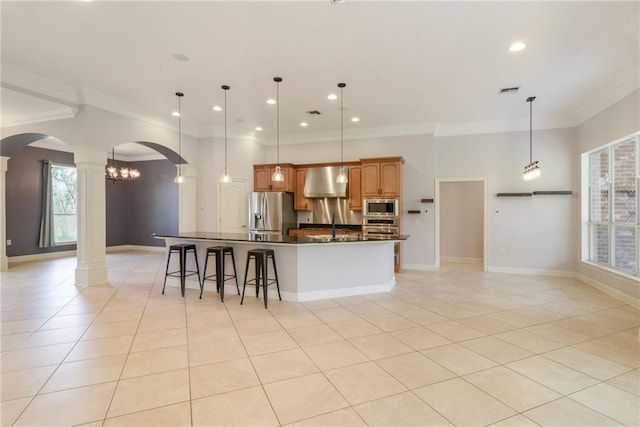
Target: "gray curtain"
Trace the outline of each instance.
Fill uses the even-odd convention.
[[[53,209],[52,198],[52,187],[51,164],[49,160],[44,160],[42,170],[42,187],[41,210],[41,217],[39,241],[39,247],[44,248],[51,247],[54,243]]]

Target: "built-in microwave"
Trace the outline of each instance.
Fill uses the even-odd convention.
[[[365,198],[364,201],[363,212],[363,216],[398,216],[399,214],[398,199],[381,199]]]

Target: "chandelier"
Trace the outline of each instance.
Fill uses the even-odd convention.
[[[116,149],[112,148],[112,158],[110,164],[108,160],[105,173],[105,178],[113,183],[120,181],[132,181],[136,180],[141,176],[140,172],[136,169],[132,168],[120,167],[119,171],[115,163],[115,150]]]

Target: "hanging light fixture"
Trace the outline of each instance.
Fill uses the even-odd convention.
[[[220,177],[220,182],[225,183],[231,183],[232,179],[228,172],[227,161],[227,92],[230,88],[227,84],[220,87],[225,91],[224,94],[224,174]]]
[[[182,157],[181,154],[181,98],[185,95],[179,91],[174,94],[178,97],[178,115],[177,113],[179,129],[178,130],[179,154],[178,173],[174,179],[174,183],[179,184],[183,183],[184,179],[181,172]]]
[[[524,168],[523,177],[524,181],[529,181],[539,177],[541,174],[541,172],[538,161],[533,162],[532,157],[532,104],[536,97],[529,97],[526,101],[530,106],[530,130],[529,134],[530,138],[530,163]]]
[[[340,171],[335,182],[343,184],[348,182],[348,177],[346,173],[345,174],[345,169],[343,163],[344,162],[343,155],[343,147],[344,143],[343,138],[344,111],[343,100],[343,90],[346,85],[345,83],[339,83],[338,86],[340,89],[340,110],[341,114],[340,129],[341,153],[341,162]]]
[[[284,176],[281,170],[279,163],[279,102],[279,85],[282,81],[282,77],[274,77],[273,79],[276,83],[276,131],[277,153],[277,164],[274,172],[271,178],[272,181],[280,182],[284,181]]]
[[[111,163],[108,162],[105,173],[105,178],[113,183],[120,181],[130,181],[135,180],[140,177],[140,173],[137,169],[131,168],[121,167],[119,172],[116,166],[115,159],[115,150],[116,149],[112,148],[112,156]]]

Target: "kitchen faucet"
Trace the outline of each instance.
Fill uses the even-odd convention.
[[[332,229],[332,238],[335,239],[336,235],[336,231],[335,214],[336,213],[332,214],[332,226],[331,231]]]

